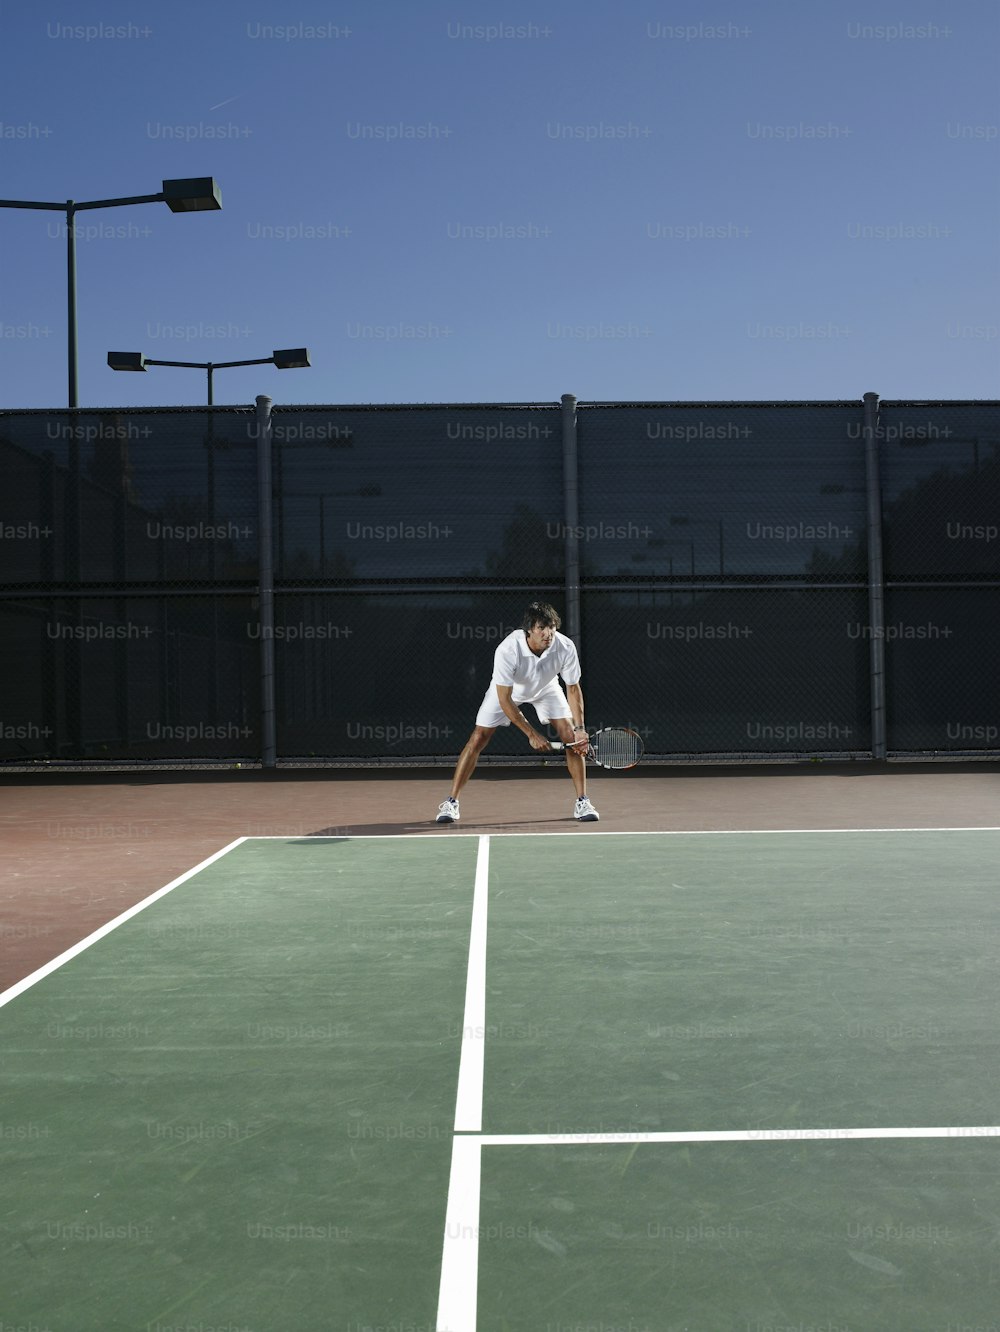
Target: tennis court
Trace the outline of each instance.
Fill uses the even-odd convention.
[[[574,828],[565,816],[546,823],[547,779],[482,782],[484,823],[445,828],[402,822],[386,835],[305,825],[233,837],[3,993],[4,1326],[85,1332],[91,1329],[403,1330],[632,1330],[953,1329],[996,1322],[1000,1185],[997,1181],[996,896],[1000,828],[982,822],[796,827],[837,778],[785,778],[787,826],[753,827],[626,831],[622,793],[677,810],[698,796],[722,824],[733,781],[747,793],[781,777],[609,780],[602,824]],[[985,806],[993,770],[945,779],[925,772],[909,778],[912,811],[949,783],[974,782]],[[840,779],[877,817],[907,777]],[[504,824],[497,795],[524,823]]]

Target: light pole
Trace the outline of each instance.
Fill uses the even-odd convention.
[[[0,207],[63,211],[66,216],[67,246],[68,358],[68,405],[71,410],[78,407],[78,372],[76,286],[76,240],[74,218],[78,211],[153,202],[166,202],[172,212],[182,213],[222,209],[221,194],[214,178],[163,180],[161,193],[83,202],[68,200],[64,203],[9,200],[0,200]]]
[[[109,352],[107,358],[110,369],[121,371],[144,372],[149,365],[205,369],[207,373],[207,405],[213,406],[213,372],[218,369],[272,363],[279,369],[310,368],[308,348],[273,350],[271,357],[222,363],[155,360],[147,358],[140,352]]]
[[[219,363],[158,360],[147,358],[140,352],[108,352],[107,363],[114,371],[145,372],[148,365],[204,369],[207,373],[207,407],[213,408],[213,372],[220,368],[266,364],[273,364],[279,369],[310,368],[308,348],[273,350],[270,357]],[[206,501],[210,526],[214,527],[216,516],[216,489],[214,455],[215,450],[214,411],[208,411],[207,434],[204,442],[206,451]],[[219,639],[218,600],[214,595],[212,601],[213,630],[211,637],[209,684],[209,699],[213,714],[217,712],[219,693],[218,664]],[[210,548],[213,581],[217,576],[218,545],[213,541]],[[262,437],[258,436],[260,442],[257,448],[269,453],[269,445],[265,445]],[[271,399],[258,399],[268,403]]]
[[[291,349],[274,350],[270,357],[221,363],[174,361],[150,359],[140,352],[108,352],[107,357],[108,366],[116,371],[145,372],[148,365],[205,369],[207,373],[207,406],[214,407],[213,388],[213,374],[216,369],[273,363],[278,369],[310,368],[308,348]],[[214,413],[208,413],[208,433],[205,443],[207,454],[207,499],[211,523],[215,520],[214,427]],[[212,545],[213,573],[215,572],[215,549]]]

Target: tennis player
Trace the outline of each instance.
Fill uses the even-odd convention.
[[[533,601],[526,609],[521,628],[508,635],[496,648],[492,680],[477,714],[475,727],[457,762],[450,796],[440,804],[436,823],[456,823],[460,818],[459,794],[474,771],[478,758],[499,726],[514,725],[526,735],[533,751],[551,751],[551,744],[524,716],[519,705],[530,702],[541,724],[551,724],[565,746],[567,768],[577,795],[572,815],[579,821],[597,821],[600,816],[587,797],[585,755],[589,743],[584,725],[584,703],[580,683],[581,671],[577,650],[572,640],[558,632],[561,622],[559,614],[548,604]],[[565,694],[559,683],[560,675],[568,688]]]

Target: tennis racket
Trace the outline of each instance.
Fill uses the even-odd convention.
[[[590,736],[589,749],[581,752],[601,766],[610,769],[627,769],[635,766],[641,760],[644,750],[644,745],[640,736],[633,729],[620,727],[602,728]],[[567,746],[561,742],[552,742],[551,749],[558,751],[564,750]]]

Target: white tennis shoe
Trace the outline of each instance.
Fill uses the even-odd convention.
[[[438,813],[435,821],[439,823],[447,823],[458,822],[460,818],[460,808],[459,801],[455,798],[449,797],[440,804]]]
[[[579,821],[598,821],[600,817],[598,812],[593,806],[587,796],[583,796],[577,798],[574,808],[574,818]]]

